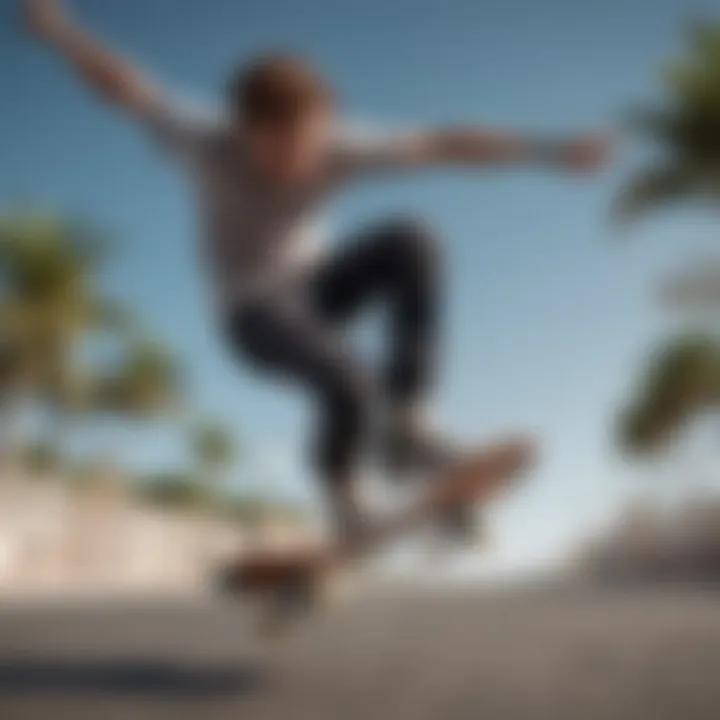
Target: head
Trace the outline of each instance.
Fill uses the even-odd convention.
[[[332,93],[322,78],[301,58],[288,55],[268,55],[257,60],[239,72],[231,84],[231,107],[234,127],[238,137],[248,149],[253,163],[261,172],[273,180],[286,185],[301,181],[314,172],[321,160],[330,138],[334,111]]]

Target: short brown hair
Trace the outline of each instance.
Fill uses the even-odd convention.
[[[239,70],[233,78],[230,88],[230,100],[234,117],[254,126],[291,124],[313,109],[332,105],[332,92],[324,80],[302,57],[286,54],[271,54],[260,57]]]

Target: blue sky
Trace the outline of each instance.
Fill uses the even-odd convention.
[[[632,150],[600,178],[581,182],[546,171],[440,173],[362,188],[344,197],[332,214],[339,232],[392,211],[414,211],[429,219],[445,236],[449,268],[447,347],[437,406],[446,425],[462,438],[484,440],[517,428],[536,432],[543,442],[543,462],[527,486],[495,513],[497,561],[511,563],[549,557],[614,509],[632,488],[632,475],[616,460],[610,436],[613,414],[649,345],[673,325],[653,302],[653,283],[689,253],[710,245],[714,234],[708,218],[687,213],[662,216],[616,238],[608,220],[608,204],[632,165]],[[613,126],[630,104],[656,94],[661,64],[681,47],[683,22],[691,15],[712,16],[713,3],[705,0],[508,0],[499,3],[482,0],[293,0],[81,0],[73,5],[87,24],[174,89],[212,104],[219,102],[226,76],[239,60],[267,48],[291,48],[312,57],[338,87],[350,115],[375,124],[401,127],[461,120],[546,132]],[[301,397],[262,383],[237,366],[219,342],[202,276],[195,264],[195,219],[189,185],[131,124],[96,104],[51,55],[26,39],[17,26],[17,2],[0,0],[0,206],[25,198],[85,216],[113,232],[119,247],[102,280],[105,287],[137,308],[187,363],[193,400],[202,413],[223,418],[243,440],[253,482],[276,482],[291,492],[303,487],[301,446],[308,413]],[[133,431],[131,442],[143,465],[165,466],[178,456],[177,432],[146,428]]]

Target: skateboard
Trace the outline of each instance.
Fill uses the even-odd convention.
[[[468,503],[485,505],[514,484],[531,465],[535,454],[534,445],[526,440],[507,440],[483,448],[464,458],[439,474],[410,506],[390,513],[374,522],[360,540],[350,543],[339,541],[287,551],[262,551],[246,554],[224,573],[222,586],[235,596],[259,601],[261,611],[260,630],[269,633],[280,633],[324,603],[330,595],[330,590],[341,571],[351,567],[387,544],[431,522],[457,507]]]

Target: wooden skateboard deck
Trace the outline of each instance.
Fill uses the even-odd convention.
[[[510,486],[531,465],[534,455],[534,446],[526,440],[509,440],[486,447],[463,459],[436,478],[419,498],[407,508],[391,513],[372,524],[362,541],[351,545],[339,542],[313,548],[304,548],[293,551],[265,551],[243,557],[229,572],[225,584],[236,594],[259,597],[277,609],[311,608],[323,591],[323,585],[336,571],[372,553],[382,546],[419,528],[457,507],[470,503],[485,505]]]

